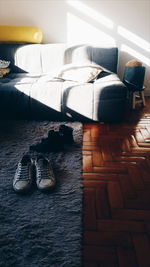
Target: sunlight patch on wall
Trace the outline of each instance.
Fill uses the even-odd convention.
[[[91,18],[96,21],[100,23],[106,27],[110,29],[114,29],[113,28],[114,25],[112,21],[105,16],[101,14],[93,9],[89,7],[80,1],[78,0],[74,1],[70,0],[66,0],[67,4],[68,4],[77,10]]]
[[[121,26],[118,26],[118,33],[126,39],[137,45],[137,46],[150,53],[150,43],[146,41],[142,38],[128,30]]]
[[[67,43],[72,44],[79,44],[88,43],[97,44],[100,46],[108,46],[106,47],[115,46],[116,44],[115,39],[111,37],[111,36],[107,34],[95,27],[81,19],[71,13],[68,13],[67,16]]]
[[[135,50],[124,44],[122,44],[121,47],[121,51],[123,51],[131,55],[131,56],[136,58],[144,63],[148,66],[150,66],[150,60],[149,58],[144,56],[140,53]]]

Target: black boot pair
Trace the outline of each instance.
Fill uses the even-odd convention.
[[[73,137],[73,130],[71,127],[64,125],[60,125],[59,129],[58,131],[52,130],[51,129],[48,133],[48,137],[47,138],[43,138],[40,143],[30,146],[30,150],[32,151],[41,152],[53,152],[59,151],[64,149],[64,145],[72,144],[74,142]]]

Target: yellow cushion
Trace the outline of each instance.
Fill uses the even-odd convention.
[[[8,42],[25,43],[41,43],[42,41],[42,32],[39,28],[35,27],[27,26],[0,26],[0,42]]]

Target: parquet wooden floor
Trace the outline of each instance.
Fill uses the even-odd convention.
[[[150,98],[146,98],[146,106],[144,109],[138,108],[134,111],[128,114],[127,118],[124,123],[115,125],[102,123],[84,124],[83,149],[83,183],[84,187],[83,222],[83,267],[150,267]]]

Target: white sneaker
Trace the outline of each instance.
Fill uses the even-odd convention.
[[[53,171],[52,167],[48,159],[42,156],[39,156],[35,162],[36,174],[36,183],[39,190],[46,191],[53,189],[56,183],[56,180]]]
[[[13,188],[16,192],[21,193],[25,193],[29,191],[32,185],[33,179],[33,165],[32,160],[28,155],[24,155],[20,162],[18,164],[13,181]]]

